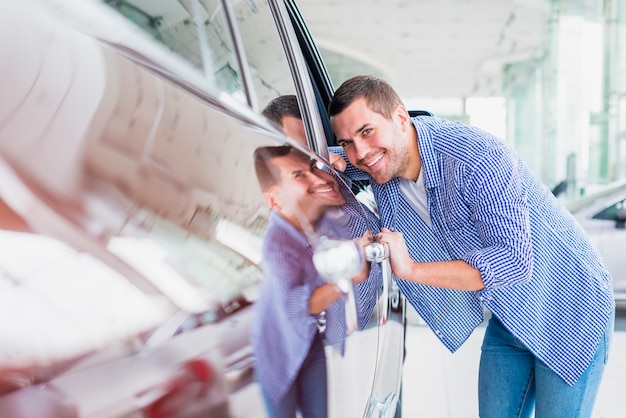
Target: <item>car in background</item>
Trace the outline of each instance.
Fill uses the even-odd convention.
[[[254,361],[248,337],[254,302],[263,278],[260,247],[269,212],[258,187],[251,156],[258,146],[292,143],[259,113],[278,94],[296,94],[303,114],[311,158],[327,164],[327,145],[332,137],[326,109],[334,88],[293,0],[8,0],[0,3],[0,252],[0,417],[261,417],[265,415],[259,389],[252,376]],[[405,324],[404,300],[392,282],[382,287],[368,325],[348,337],[343,358],[329,349],[329,408],[332,417],[356,416],[373,417],[399,416]]]
[[[613,278],[615,296],[618,306],[626,306],[626,259],[625,255],[626,243],[626,181],[622,180],[609,185],[569,205],[568,209],[572,212],[602,256]]]

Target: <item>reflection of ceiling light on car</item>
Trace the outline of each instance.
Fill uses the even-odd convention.
[[[165,313],[116,271],[87,253],[79,252],[55,239],[29,233],[0,231],[0,252],[3,256],[0,265],[0,339],[0,366],[18,367],[31,364],[46,364],[78,355],[97,348],[110,341],[123,338],[150,329],[163,321]],[[115,303],[116,309],[110,309],[111,303]]]
[[[107,249],[128,263],[156,287],[162,291],[167,297],[181,309],[193,313],[203,312],[210,306],[210,302],[205,293],[189,282],[177,271],[169,265],[166,259],[168,255],[166,251],[154,242],[144,238],[114,237],[108,242]]]
[[[262,242],[261,238],[253,234],[244,228],[226,219],[223,219],[218,222],[216,229],[216,240],[256,264],[261,263],[261,252]]]

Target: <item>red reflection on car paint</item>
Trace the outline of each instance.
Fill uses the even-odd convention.
[[[207,395],[214,376],[212,367],[208,362],[202,359],[194,359],[184,364],[179,371],[166,385],[166,393],[146,408],[145,414],[146,418],[171,418],[176,416],[186,409],[193,405],[194,401],[198,401],[202,399]]]

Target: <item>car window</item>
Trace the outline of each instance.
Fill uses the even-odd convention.
[[[227,0],[231,5],[243,45],[253,84],[256,108],[260,111],[266,106],[269,101],[278,96],[288,94],[295,94],[295,89],[289,66],[268,5],[267,1],[245,1]]]
[[[295,89],[289,66],[269,8],[266,1],[229,1],[244,55],[238,56],[226,12],[220,0],[106,0],[108,4],[183,61],[203,75],[207,88],[230,94],[242,103],[249,103],[254,109],[260,112],[271,99],[283,94],[295,94]],[[251,83],[250,90],[246,92],[246,77],[242,71],[240,62],[244,62],[247,75]]]
[[[591,219],[613,220],[613,221],[617,219],[617,213],[625,208],[626,199],[623,199],[607,207],[593,215]]]
[[[247,102],[243,78],[224,10],[219,0],[162,0],[158,1],[146,0],[106,0],[108,4],[138,26],[146,33],[203,75],[208,87],[231,95],[243,103]]]

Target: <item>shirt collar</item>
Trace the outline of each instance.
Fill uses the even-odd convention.
[[[419,117],[415,117],[411,119],[417,133],[418,146],[422,164],[421,170],[422,170],[424,177],[424,185],[426,189],[431,189],[439,186],[441,182],[441,177],[436,153],[433,144],[433,139],[430,130],[421,122]]]

